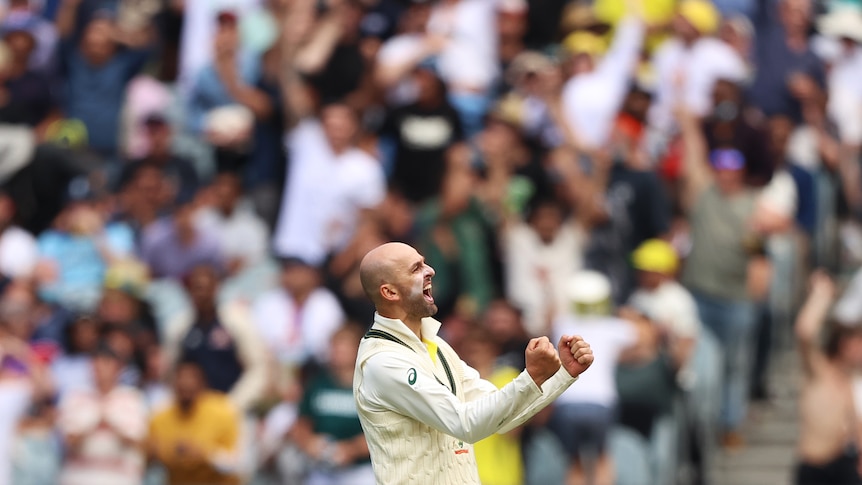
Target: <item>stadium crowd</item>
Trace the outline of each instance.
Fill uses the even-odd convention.
[[[594,348],[595,364],[557,403],[517,430],[474,445],[483,485],[590,483],[630,485],[703,483],[716,446],[739,450],[749,402],[769,398],[768,366],[773,349],[788,339],[812,269],[821,267],[841,281],[862,264],[862,4],[852,0],[0,0],[0,484],[370,484],[374,481],[351,390],[357,345],[372,320],[373,308],[359,285],[358,264],[368,250],[393,239],[415,245],[437,272],[432,285],[444,337],[483,377],[502,387],[524,368],[524,345],[532,336],[580,333]],[[838,301],[837,312],[844,323],[862,321],[862,271]]]

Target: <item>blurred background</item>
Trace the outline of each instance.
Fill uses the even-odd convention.
[[[533,336],[579,332],[592,344],[597,362],[554,406],[517,430],[482,441],[474,447],[483,485],[582,483],[637,485],[790,483],[795,459],[802,369],[793,328],[813,271],[838,285],[827,297],[835,305],[833,333],[862,321],[862,177],[862,4],[852,0],[0,0],[0,484],[360,484],[374,481],[350,390],[357,345],[374,314],[359,285],[358,264],[367,250],[393,239],[414,245],[435,269],[434,288],[444,338],[485,378],[502,387],[523,369],[525,343]]]

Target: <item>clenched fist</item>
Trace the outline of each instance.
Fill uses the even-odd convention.
[[[525,352],[526,362],[526,370],[539,387],[559,370],[561,363],[560,357],[553,345],[547,337],[541,337],[530,340]]]
[[[594,357],[591,349],[588,343],[580,336],[568,336],[564,335],[559,342],[560,356],[563,365],[572,377],[577,377],[586,370],[592,364]]]

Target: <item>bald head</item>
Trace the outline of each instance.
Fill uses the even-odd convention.
[[[360,265],[360,280],[364,291],[376,306],[382,299],[380,292],[381,285],[393,282],[397,277],[397,271],[401,262],[413,255],[418,255],[417,250],[406,244],[394,242],[381,245],[370,251],[365,255]]]

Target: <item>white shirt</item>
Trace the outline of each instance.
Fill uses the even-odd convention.
[[[365,338],[360,345],[354,381],[354,394],[360,419],[366,436],[378,484],[464,484],[479,485],[477,468],[471,444],[495,433],[504,433],[520,425],[550,403],[575,381],[563,367],[539,389],[526,371],[501,389],[480,378],[478,372],[459,359],[457,355],[437,334],[441,324],[432,318],[423,318],[421,332],[425,340],[434,344],[443,352],[456,385],[454,393],[440,358],[432,359],[425,344],[400,321],[376,315],[372,329],[382,330],[401,340],[404,345],[377,338]]]
[[[329,290],[322,288],[315,289],[302,307],[298,308],[292,296],[282,288],[277,288],[261,296],[255,303],[253,309],[253,319],[262,337],[277,360],[282,363],[300,365],[312,357],[320,363],[328,362],[330,341],[333,334],[344,322],[346,317],[336,298]]]
[[[443,80],[451,86],[467,86],[473,89],[482,90],[487,89],[499,74],[497,49],[496,4],[493,0],[460,0],[454,4],[438,4],[433,9],[427,25],[428,32],[449,37],[450,42],[439,55],[437,67]]]
[[[673,110],[679,99],[694,115],[701,116],[708,114],[712,105],[712,94],[714,83],[719,80],[728,80],[740,82],[746,79],[748,73],[744,60],[727,44],[715,38],[706,37],[698,39],[689,49],[679,39],[673,38],[663,43],[656,52],[653,58],[656,82],[656,97],[650,113],[650,124],[664,131],[670,130],[674,123]]]
[[[548,244],[543,243],[534,230],[527,223],[517,223],[508,228],[503,234],[503,239],[506,297],[525,312],[525,326],[529,336],[545,335],[546,319],[548,315],[554,316],[563,311],[568,298],[566,294],[566,281],[579,269],[583,266],[583,251],[585,235],[573,222],[568,221],[563,224],[555,238]],[[540,272],[545,272],[548,276],[547,284],[540,279]],[[545,290],[551,288],[551,293]]]
[[[0,485],[12,485],[12,457],[13,442],[15,438],[19,422],[25,415],[31,402],[33,391],[32,385],[27,378],[11,378],[0,381]]]
[[[15,226],[11,226],[0,234],[0,273],[1,273],[13,279],[30,276],[34,270],[39,258],[37,242],[31,234],[24,230]]]
[[[854,145],[862,143],[862,82],[862,47],[855,45],[850,52],[842,52],[840,56],[836,58],[829,71],[828,86],[829,97],[827,109],[831,118],[836,122],[842,141]]]
[[[681,338],[696,338],[700,332],[701,324],[695,300],[687,289],[675,281],[666,281],[653,291],[648,291],[639,287],[630,297],[629,304],[645,314],[650,318],[670,331],[672,335]]]
[[[122,438],[140,441],[145,438],[148,430],[148,415],[143,396],[136,389],[128,387],[117,387],[104,396],[92,391],[72,391],[60,403],[58,421],[58,427],[63,435],[83,435],[83,440],[79,452],[67,458],[62,469],[59,482],[64,485],[106,485],[141,484],[145,463],[143,452],[138,448],[124,444]]]
[[[375,207],[384,200],[386,188],[384,172],[379,162],[358,148],[351,148],[339,154],[334,154],[324,135],[323,128],[317,120],[306,119],[288,134],[286,142],[291,161],[279,217],[274,236],[274,248],[277,255],[299,257],[312,264],[321,264],[330,252],[341,248],[348,243],[355,230],[361,210]]]
[[[611,48],[599,62],[593,71],[575,76],[568,80],[563,89],[562,104],[567,121],[577,137],[589,146],[595,148],[604,146],[609,139],[614,122],[627,94],[631,77],[637,66],[637,57],[642,46],[645,29],[643,23],[629,17],[620,24]]]
[[[758,205],[772,213],[779,215],[785,218],[793,219],[796,215],[798,202],[798,197],[796,185],[792,177],[787,170],[782,169],[775,172],[769,183],[761,191],[758,197]]]
[[[588,403],[610,407],[616,403],[618,398],[615,373],[619,356],[626,348],[634,344],[637,336],[634,327],[627,321],[614,317],[581,317],[565,316],[555,320],[552,341],[556,342],[564,335],[579,335],[586,340],[597,357],[587,372],[580,376],[577,389],[569,389],[560,396],[559,403]]]
[[[246,265],[252,265],[264,259],[268,251],[268,231],[265,223],[248,207],[238,205],[232,213],[226,216],[217,210],[207,207],[196,214],[196,224],[215,235],[218,239],[221,253],[228,260],[236,258],[243,260]]]

